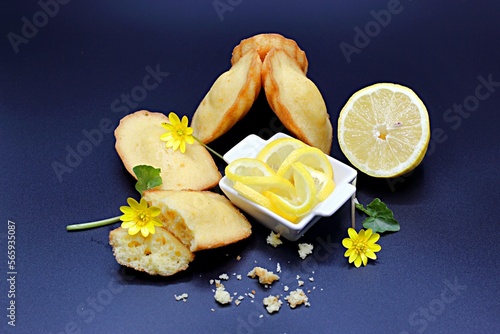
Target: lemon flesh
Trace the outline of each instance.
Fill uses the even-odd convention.
[[[341,111],[338,120],[338,137],[340,148],[350,162],[361,171],[373,177],[389,178],[404,174],[412,170],[419,165],[426,153],[430,137],[430,128],[428,112],[424,104],[412,90],[404,86],[388,83],[379,83],[360,90],[351,97]]]

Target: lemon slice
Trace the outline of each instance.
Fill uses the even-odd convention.
[[[250,158],[241,158],[233,161],[225,167],[225,173],[228,178],[233,181],[239,181],[245,183],[246,180],[249,180],[249,177],[255,177],[272,176],[276,174],[268,165],[261,161],[256,159]]]
[[[256,158],[264,162],[270,166],[274,171],[278,170],[282,163],[288,156],[293,150],[300,148],[308,146],[301,141],[297,139],[293,138],[280,138],[267,144],[259,153]]]
[[[316,188],[316,196],[319,202],[323,201],[334,191],[335,187],[335,183],[332,178],[328,178],[325,174],[305,165],[306,169],[310,174],[314,181]]]
[[[292,171],[290,168],[294,163],[299,162],[305,165],[323,173],[329,178],[333,179],[333,170],[331,165],[326,155],[322,151],[317,148],[306,146],[308,147],[299,148],[290,153],[286,159],[283,162],[277,172],[278,175],[283,177],[287,179],[291,179],[292,175]]]
[[[261,193],[250,187],[238,181],[233,183],[233,188],[241,195],[249,200],[254,202],[272,211],[282,217],[292,222],[297,222],[298,217],[288,213],[273,205],[272,204],[269,198],[265,196]]]
[[[294,216],[300,216],[307,213],[316,203],[316,186],[314,180],[303,164],[298,162],[290,166],[296,193],[296,196],[290,199],[269,191],[267,191],[263,194],[270,199],[272,205],[276,206],[280,210]]]
[[[388,178],[397,176],[407,173],[419,165],[426,153],[430,137],[430,129],[428,112],[425,106],[418,96],[409,88],[399,85],[388,83],[379,83],[367,87],[355,93],[348,101],[341,111],[338,120],[338,137],[340,148],[351,163],[361,171],[371,176]]]

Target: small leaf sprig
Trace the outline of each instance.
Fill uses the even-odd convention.
[[[354,201],[356,202],[355,207],[364,213],[369,216],[362,223],[363,227],[372,229],[372,231],[378,233],[391,232],[395,232],[400,230],[400,226],[398,222],[394,217],[393,213],[387,206],[387,205],[378,198],[375,198],[372,202],[367,205],[366,208],[356,200]]]

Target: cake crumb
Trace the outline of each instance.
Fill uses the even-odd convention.
[[[266,307],[266,309],[270,314],[274,312],[278,312],[282,304],[282,302],[279,298],[279,296],[273,296],[271,295],[263,299],[263,303]]]
[[[285,297],[285,299],[288,303],[291,308],[295,308],[295,307],[300,305],[303,304],[307,306],[310,306],[307,295],[306,295],[302,289],[298,288],[297,290],[291,291],[289,295]]]
[[[307,255],[311,254],[313,250],[313,245],[311,244],[305,243],[301,243],[297,246],[299,246],[299,250],[298,250],[300,258],[303,259],[304,259],[308,256]]]
[[[239,254],[236,258],[237,261],[240,261],[241,260],[241,256]]]
[[[287,292],[289,291],[289,287],[288,286],[284,286],[284,291]]]
[[[184,293],[180,295],[175,295],[174,293],[174,297],[177,302],[178,301],[183,300],[181,301],[186,302],[187,298],[188,298],[188,294],[186,293]]]
[[[298,286],[303,286],[304,285],[304,281],[300,280],[298,280]]]
[[[221,304],[226,304],[231,303],[232,299],[232,298],[227,290],[226,292],[224,285],[220,283],[218,285],[214,296],[215,300]]]
[[[237,276],[236,274],[236,279],[239,280],[243,279],[242,278],[242,275],[238,274]]]
[[[276,247],[275,248],[283,243],[280,238],[280,234],[279,233],[277,234],[272,231],[271,231],[270,235],[266,238],[267,245],[268,244],[274,247]]]
[[[219,279],[224,280],[229,280],[229,276],[225,273],[224,273],[220,275],[219,274]]]
[[[274,281],[279,280],[280,277],[272,272],[271,272],[266,269],[259,267],[255,267],[246,275],[249,277],[254,278],[257,276],[259,279],[259,283],[264,284],[272,284]]]
[[[281,269],[280,263],[277,263],[276,273],[277,271],[277,273],[281,273],[282,270]]]
[[[314,282],[314,277],[309,277],[309,281],[312,282]]]

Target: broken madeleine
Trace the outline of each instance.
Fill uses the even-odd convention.
[[[152,189],[144,192],[144,198],[150,206],[160,207],[161,213],[159,217],[165,228],[178,238],[181,242],[193,252],[220,247],[231,244],[251,236],[251,225],[245,217],[225,196],[209,191],[164,191]]]
[[[193,116],[192,121],[193,134],[204,143],[208,143],[216,139],[225,133],[248,112],[259,94],[261,87],[261,60],[258,53],[254,50],[249,50],[229,70],[218,77],[198,107]]]
[[[283,50],[275,48],[268,52],[262,67],[262,83],[269,105],[286,128],[299,139],[310,145],[318,148],[329,155],[332,143],[333,130],[324,100],[319,90],[313,82],[304,74],[296,60]]]

